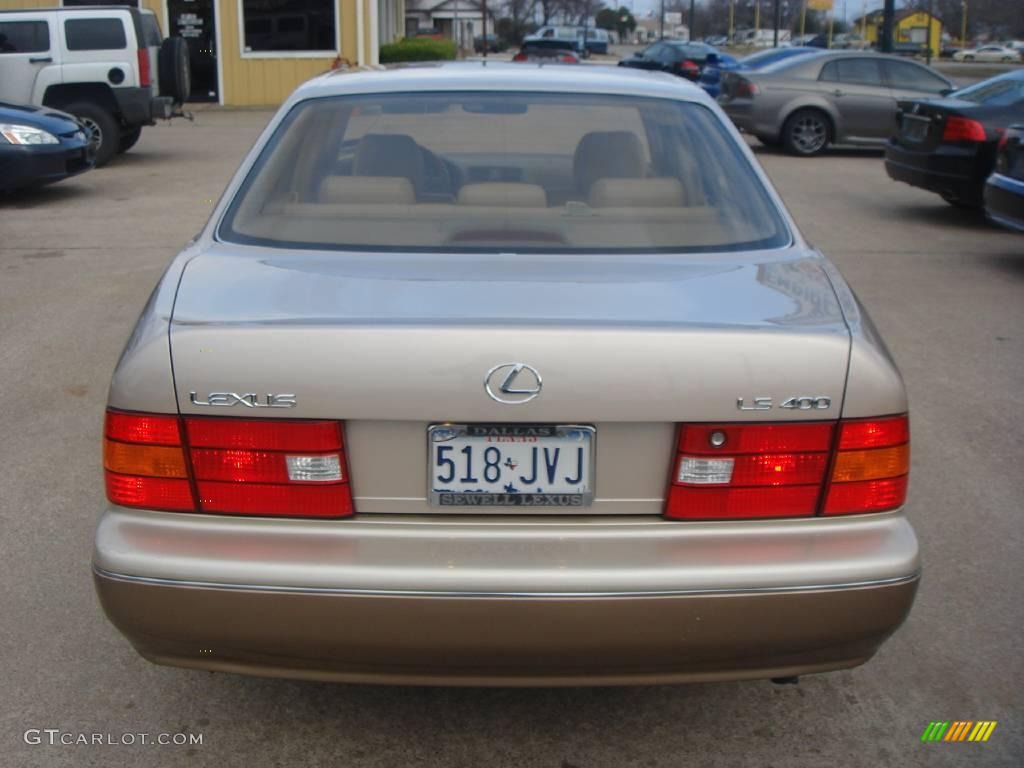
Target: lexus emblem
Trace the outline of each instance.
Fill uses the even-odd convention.
[[[485,377],[484,384],[487,394],[495,401],[506,404],[522,404],[533,400],[540,392],[542,388],[542,379],[537,370],[531,366],[523,363],[504,363],[496,366],[488,371]]]

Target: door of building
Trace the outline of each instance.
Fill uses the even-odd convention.
[[[168,35],[184,37],[188,42],[191,68],[191,92],[190,101],[209,102],[218,102],[220,89],[218,78],[214,0],[167,0],[169,23]]]

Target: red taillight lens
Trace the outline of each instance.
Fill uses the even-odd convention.
[[[748,80],[742,78],[736,83],[735,94],[738,97],[746,97],[751,98],[758,94],[760,90],[756,84]]]
[[[528,56],[523,53],[518,53],[513,57],[512,61],[517,62],[522,62],[528,60]]]
[[[809,516],[814,515],[825,475],[834,431],[834,423],[790,424],[705,424],[683,425],[678,440],[678,450],[666,512],[666,517],[682,519],[729,519],[771,517]]]
[[[197,418],[108,411],[105,430],[104,461],[108,499],[119,505],[153,509],[247,515],[276,515],[294,517],[344,517],[354,512],[339,421]]]
[[[953,141],[984,142],[988,140],[984,126],[976,120],[956,116],[952,116],[947,119],[943,132],[942,141],[953,142]]]
[[[140,87],[147,87],[151,85],[151,81],[150,62],[148,49],[140,47],[137,51],[137,56],[139,75],[139,83]]]
[[[823,511],[824,515],[834,515],[884,511],[897,508],[905,502],[909,469],[909,420],[905,414],[900,416],[877,419],[850,420],[841,423],[838,445]]]
[[[905,500],[909,459],[909,429],[906,415],[879,419],[790,424],[690,424],[681,426],[665,512],[666,517],[677,519],[735,519],[775,517],[802,517],[884,511],[901,506]]]
[[[561,56],[559,60],[563,63],[567,63],[572,64],[578,63],[578,59],[574,56],[566,54]]]

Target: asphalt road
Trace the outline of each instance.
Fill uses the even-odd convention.
[[[147,129],[135,150],[106,168],[24,197],[0,201],[0,494],[0,764],[14,766],[435,766],[582,768],[633,766],[837,766],[1011,766],[1024,762],[1024,707],[1021,629],[1024,625],[1024,537],[1021,532],[1024,353],[1024,236],[1006,233],[927,194],[888,181],[877,152],[838,152],[806,161],[763,150],[758,153],[807,235],[837,262],[872,312],[907,377],[911,398],[914,448],[909,507],[922,542],[926,569],[917,603],[907,623],[869,664],[856,670],[804,678],[799,687],[757,682],[648,688],[547,690],[394,688],[300,683],[160,668],[144,662],[103,618],[93,594],[89,568],[92,533],[103,502],[99,439],[108,378],[130,329],[167,260],[199,229],[230,174],[269,114],[209,111],[186,123]],[[25,743],[28,729],[56,729],[65,734],[202,734],[202,746],[57,745]],[[986,744],[923,744],[918,740],[929,720],[997,720],[999,724]]]

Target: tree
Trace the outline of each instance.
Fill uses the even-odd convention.
[[[612,30],[616,31],[620,40],[625,39],[636,27],[636,20],[628,8],[623,6],[616,10],[609,8],[604,8],[598,12],[595,18],[595,22],[596,26],[607,30]]]

